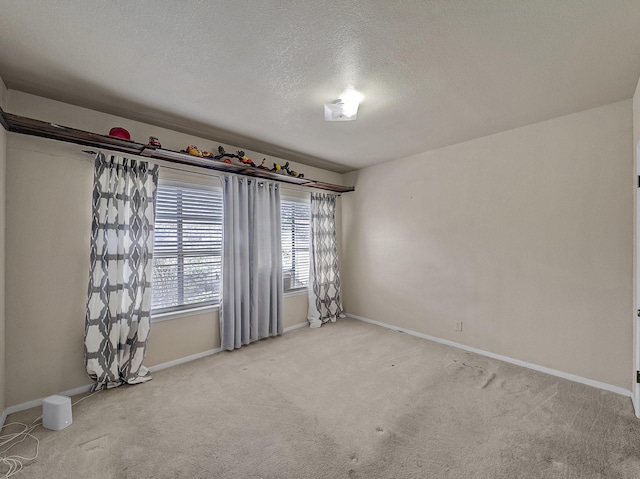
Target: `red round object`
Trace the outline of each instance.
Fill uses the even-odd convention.
[[[122,139],[129,140],[131,139],[130,134],[126,129],[119,127],[115,127],[110,129],[109,136]]]

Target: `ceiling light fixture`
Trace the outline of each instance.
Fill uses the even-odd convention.
[[[363,95],[353,89],[349,89],[341,95],[341,98],[331,103],[324,104],[324,109],[325,121],[352,121],[357,119],[357,114],[360,102],[364,99]]]

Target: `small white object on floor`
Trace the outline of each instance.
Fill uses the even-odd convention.
[[[72,414],[71,401],[69,397],[57,395],[54,395],[43,399],[43,427],[53,430],[61,430],[72,424]]]

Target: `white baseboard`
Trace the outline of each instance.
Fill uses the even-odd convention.
[[[635,394],[631,393],[631,398],[634,409],[635,414],[638,419],[640,419],[640,404],[637,404]]]
[[[151,373],[155,372],[175,366],[189,362],[199,359],[221,352],[223,348],[217,348],[205,351],[167,362],[152,366],[148,368]]]
[[[209,356],[223,351],[222,347],[209,350],[188,356],[153,366],[149,367],[150,372],[154,372],[159,371],[164,369],[182,364],[195,360]],[[306,326],[308,326],[308,322],[306,322],[291,326],[284,329],[284,333]]]
[[[150,372],[155,372],[209,356],[221,352],[223,348],[217,348],[205,351],[174,360],[149,367]],[[0,429],[3,425],[8,415],[35,407],[41,406],[45,397],[26,402],[6,408],[0,416]],[[72,396],[90,391],[92,384],[89,384],[58,393],[56,394],[70,397]],[[305,322],[285,328],[284,333],[307,326],[308,327],[309,323]]]
[[[3,428],[8,414],[7,411],[7,409],[6,409],[2,411],[2,414],[0,414],[0,430]]]
[[[553,369],[479,349],[462,344],[428,335],[407,329],[347,313],[347,316],[361,321],[373,324],[393,330],[402,332],[413,336],[432,341],[499,360],[569,380],[604,390],[613,392],[633,399],[631,391],[620,387],[597,381],[561,371]]]
[[[37,399],[16,405],[8,407],[6,410],[7,415],[26,410],[32,408],[37,407],[42,405],[43,401],[46,397],[42,397]],[[92,384],[85,385],[58,393],[58,395],[71,397],[72,396],[90,391]]]
[[[284,333],[289,332],[293,330],[299,329],[305,327],[309,327],[309,322],[307,321],[303,322],[305,323],[300,323],[295,325],[284,328]]]

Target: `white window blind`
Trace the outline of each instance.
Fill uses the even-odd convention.
[[[284,292],[307,287],[309,278],[309,253],[310,231],[310,207],[309,202],[281,199],[281,214],[282,218],[281,229],[283,272]]]
[[[221,269],[222,235],[222,192],[193,187],[159,184],[157,192],[154,255],[152,309],[153,313],[160,313],[219,303]]]

